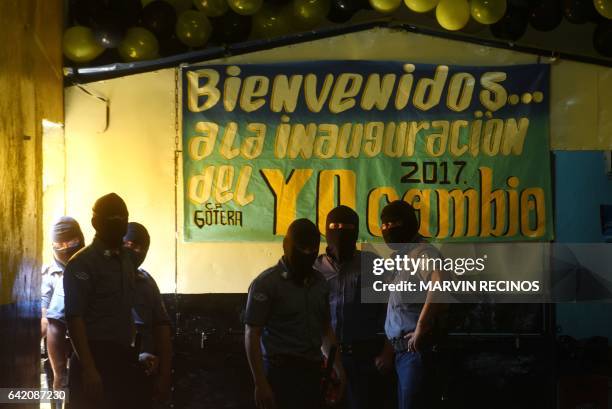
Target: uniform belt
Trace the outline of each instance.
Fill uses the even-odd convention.
[[[393,347],[395,352],[398,353],[404,352],[408,350],[408,339],[407,339],[403,337],[397,337],[389,339],[389,341]]]

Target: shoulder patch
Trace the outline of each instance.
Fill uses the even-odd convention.
[[[253,294],[253,299],[260,302],[264,302],[264,301],[268,300],[268,296],[265,294],[261,292],[257,292]]]
[[[75,272],[75,277],[81,280],[88,280],[89,278],[89,274],[85,272],[81,271],[77,272]]]

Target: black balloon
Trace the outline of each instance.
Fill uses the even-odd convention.
[[[108,15],[112,15],[117,24],[125,27],[137,25],[142,8],[140,0],[72,0],[71,5],[72,20],[81,25],[90,25],[96,22],[102,18],[106,19]]]
[[[292,0],[263,0],[267,3],[269,3],[275,5],[281,6],[289,3]]]
[[[121,41],[126,31],[127,27],[122,19],[118,19],[114,13],[106,10],[100,12],[91,19],[91,26],[97,42],[104,48],[116,48]]]
[[[102,54],[95,59],[84,65],[91,66],[98,66],[109,65],[117,62],[122,60],[116,48],[110,48],[105,50]]]
[[[241,42],[247,40],[250,34],[252,25],[251,16],[242,16],[230,10],[222,16],[210,19],[213,28],[211,42],[218,44],[229,44]]]
[[[156,35],[160,39],[170,38],[173,35],[177,19],[175,8],[167,2],[162,0],[155,0],[143,8],[141,17],[142,25]]]
[[[189,47],[184,44],[173,35],[159,40],[159,52],[160,56],[165,57],[184,53],[189,51]]]
[[[133,26],[137,25],[139,19],[142,11],[142,5],[141,0],[102,0],[107,4],[107,8],[113,11],[117,16],[123,20],[126,26]]]
[[[71,0],[69,4],[70,16],[70,20],[76,25],[90,26],[93,16],[97,15],[103,11],[105,7],[103,3],[99,1],[95,0]]]
[[[335,23],[344,23],[350,20],[353,16],[361,7],[361,2],[357,0],[331,0],[331,7],[327,17],[328,20]]]
[[[561,23],[563,16],[558,0],[540,0],[531,12],[529,22],[533,28],[539,31],[550,31],[556,28]]]
[[[491,32],[495,37],[506,40],[515,41],[522,37],[527,29],[529,13],[529,9],[525,8],[515,7],[508,5],[505,15],[498,22],[491,25],[490,28]]]
[[[597,52],[604,56],[608,57],[612,57],[612,20],[608,20],[598,24],[594,32],[593,39],[593,45]]]
[[[567,20],[572,23],[579,24],[585,23],[589,21],[593,21],[597,19],[597,11],[596,11],[592,0],[563,0],[562,6],[564,15]]]

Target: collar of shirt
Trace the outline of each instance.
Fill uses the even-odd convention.
[[[351,263],[357,262],[361,262],[361,251],[356,249],[353,255],[350,259],[345,261],[339,264],[331,254],[327,248],[326,253],[323,258],[324,263],[328,264],[331,268],[331,269],[337,273],[339,273],[344,270],[346,266],[351,266]]]
[[[418,235],[415,239],[415,241],[408,243],[404,243],[404,245],[401,249],[394,251],[391,255],[393,258],[397,255],[406,255],[413,251],[416,247],[428,243],[422,236]]]
[[[324,258],[326,262],[327,263],[337,272],[339,272],[342,266],[342,265],[346,263],[338,263],[333,256],[330,251],[329,247],[326,247],[325,257]]]
[[[115,256],[120,256],[122,251],[119,247],[119,249],[111,249],[103,242],[99,239],[100,238],[95,237],[92,243],[92,247],[100,254],[107,258],[109,258],[114,255]]]
[[[287,280],[291,278],[291,275],[289,269],[284,260],[282,256],[278,262],[278,266],[281,271],[280,275],[281,275],[282,278]]]
[[[51,275],[62,275],[64,271],[65,267],[60,263],[57,260],[53,259],[53,261],[49,266],[48,270],[46,271]]]
[[[138,268],[136,271],[136,279],[139,280],[143,280],[147,279],[148,275],[148,274],[144,269]]]

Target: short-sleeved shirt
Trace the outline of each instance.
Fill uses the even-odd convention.
[[[136,269],[126,249],[110,250],[96,237],[92,244],[82,249],[69,260],[64,273],[65,307],[66,317],[79,316],[83,318],[89,341],[109,341],[126,347],[132,344],[135,331],[132,314],[132,309],[134,301],[134,285]]]
[[[170,321],[159,290],[155,281],[151,275],[143,269],[139,269],[136,274],[135,287],[135,299],[133,313],[133,317],[138,333],[141,337],[141,352],[155,353],[154,343],[153,327],[163,325],[170,325]]]
[[[328,282],[330,293],[329,300],[332,326],[339,341],[345,343],[354,343],[374,340],[384,333],[384,324],[387,305],[378,303],[361,303],[361,290],[369,284],[362,281],[361,267],[363,262],[373,264],[373,259],[377,257],[373,253],[357,251],[351,259],[339,265],[329,254],[320,255],[313,267],[322,274]]]
[[[304,283],[298,283],[292,278],[288,268],[281,258],[278,264],[262,272],[250,285],[245,316],[245,321],[247,325],[263,327],[262,336],[262,345],[264,358],[270,358],[279,355],[290,355],[307,359],[318,360],[321,356],[322,334],[329,322],[328,285],[320,273],[314,270]]]
[[[385,324],[385,330],[387,338],[391,339],[399,337],[415,330],[423,307],[423,303],[407,303],[403,298],[403,293],[396,291],[390,293]],[[412,258],[417,258],[424,254],[431,258],[441,256],[436,248],[422,240],[421,242],[407,244],[406,248],[392,254],[392,259],[397,255],[407,255]],[[407,276],[405,271],[395,273],[392,282],[407,281],[411,281],[415,277]],[[429,280],[431,272],[422,270],[417,272],[419,276],[418,280]]]
[[[63,286],[63,278],[64,266],[55,260],[53,262],[43,267],[42,271],[41,290],[41,308],[48,310],[53,296],[58,286]]]

